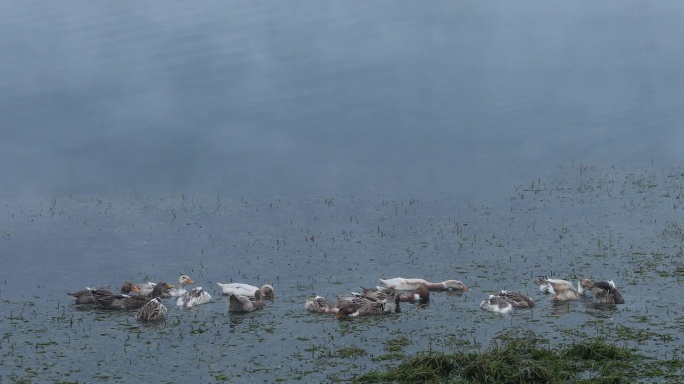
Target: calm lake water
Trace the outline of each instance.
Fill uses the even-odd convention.
[[[424,350],[480,350],[502,335],[534,331],[551,343],[572,342],[579,336],[605,336],[656,358],[679,358],[683,349],[681,299],[670,292],[680,290],[684,267],[681,216],[684,102],[684,6],[679,2],[432,2],[428,5],[409,2],[342,3],[305,1],[281,3],[229,2],[202,5],[178,2],[56,3],[0,3],[0,172],[3,176],[0,253],[5,267],[0,282],[4,321],[0,324],[1,381],[122,381],[342,381]],[[303,302],[314,294],[329,296],[377,284],[379,277],[422,277],[437,281],[456,277],[472,288],[467,293],[434,294],[429,307],[406,306],[400,315],[342,322],[304,312]],[[113,313],[74,307],[65,293],[89,286],[118,286],[124,281],[174,281],[185,272],[215,297],[211,303],[182,312],[170,300],[168,321],[150,327],[138,324],[133,313]],[[616,280],[628,304],[602,309],[585,302],[554,306],[532,283],[538,274],[570,279],[587,276]],[[215,283],[232,281],[275,285],[277,298],[265,311],[247,315],[231,315]],[[488,292],[505,288],[530,293],[538,302],[536,309],[502,317],[483,312],[477,307]]]

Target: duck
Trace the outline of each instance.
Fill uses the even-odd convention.
[[[168,311],[159,298],[153,298],[145,304],[138,310],[136,318],[138,321],[149,322],[161,320],[166,317]]]
[[[321,296],[316,296],[305,301],[305,309],[311,312],[337,315],[337,319],[344,318],[348,318],[360,316],[369,316],[396,313],[400,313],[399,299],[400,295],[396,290],[385,288],[386,297],[381,300],[372,299],[356,294],[338,296],[339,301],[335,304]]]
[[[428,303],[430,298],[430,292],[424,285],[420,285],[417,289],[410,293],[406,294],[399,294],[399,302],[404,302],[424,304]],[[379,287],[373,288],[369,288],[361,287],[362,291],[359,295],[375,301],[380,301],[387,298],[387,291],[392,288]]]
[[[497,296],[504,298],[508,302],[515,308],[534,308],[534,301],[530,297],[518,292],[512,292],[504,290],[501,290]]]
[[[362,297],[349,300],[343,300],[336,304],[338,310],[336,314],[336,319],[348,318],[352,318],[360,316],[374,316],[383,315],[400,312],[399,303],[399,294],[395,292],[390,292],[387,298],[381,301],[375,301]]]
[[[187,275],[181,275],[178,280],[178,287],[175,287],[168,292],[162,297],[178,297],[186,292],[185,285],[196,283]],[[141,290],[140,294],[144,296],[149,296],[154,288],[154,286],[157,284],[150,282],[139,284]]]
[[[578,281],[578,285],[579,291],[573,287],[572,283],[568,281],[559,279],[549,279],[545,277],[539,277],[535,282],[540,286],[540,290],[545,293],[554,293],[553,300],[563,301],[570,300],[578,300],[582,290]]]
[[[334,303],[321,296],[316,295],[314,298],[307,299],[305,303],[305,309],[308,311],[318,313],[332,314],[336,315],[338,313],[339,309]]]
[[[93,288],[87,287],[86,289],[79,291],[67,294],[75,299],[75,304],[97,304],[97,303],[92,293]],[[122,286],[120,290],[121,294],[127,295],[132,292],[140,293],[140,288],[136,285],[130,282],[125,282]],[[113,293],[105,289],[101,289],[101,291],[106,292],[113,294]]]
[[[388,288],[386,291],[386,297],[383,299],[378,301],[363,297],[355,297],[348,299],[342,300],[335,305],[338,309],[336,315],[337,319],[361,316],[373,316],[394,313],[398,313],[401,311],[399,303],[400,295],[398,291],[392,288]]]
[[[188,308],[209,302],[211,299],[211,295],[203,290],[202,287],[196,287],[189,291],[188,291],[178,298],[176,302],[177,306],[182,307]]]
[[[447,280],[439,283],[429,282],[423,279],[415,278],[406,278],[396,277],[398,278],[386,279],[379,279],[385,286],[399,290],[417,290],[422,284],[429,291],[461,290],[465,292],[469,288],[459,280]]]
[[[494,295],[490,294],[487,299],[483,300],[480,304],[480,308],[485,311],[504,314],[509,313],[513,311],[513,306],[504,296]]]
[[[250,297],[254,297],[255,291],[260,290],[263,298],[267,299],[274,300],[274,288],[270,285],[267,284],[262,286],[261,288],[248,284],[240,283],[216,283],[221,289],[223,294],[228,295],[232,294],[246,296]]]
[[[139,309],[152,299],[161,297],[169,291],[173,286],[161,281],[160,283],[156,284],[154,289],[150,296],[151,297],[137,296],[133,296],[122,294],[116,295],[104,290],[92,290],[91,292],[98,304],[104,309],[120,310],[133,309]]]
[[[228,310],[231,312],[252,312],[261,309],[265,308],[265,303],[263,300],[262,293],[258,288],[254,293],[254,297],[250,297],[242,295],[231,294],[229,297],[229,303]]]
[[[596,282],[591,279],[582,279],[580,282],[580,286],[591,291],[595,303],[624,304],[625,302],[623,297],[617,289],[613,280]]]

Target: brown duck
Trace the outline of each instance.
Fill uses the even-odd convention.
[[[137,296],[132,296],[121,294],[118,295],[99,290],[93,290],[92,293],[98,304],[104,309],[116,309],[120,310],[133,309],[137,309],[143,307],[146,303],[152,299],[161,297],[169,293],[168,292],[173,286],[163,282],[159,282],[154,288],[149,297]]]
[[[89,287],[85,289],[80,291],[67,294],[75,299],[75,304],[96,304],[96,301],[92,293],[95,289]],[[122,286],[120,290],[120,294],[127,295],[131,292],[141,293],[139,287],[130,282],[125,282]],[[114,295],[114,293],[104,289],[99,289],[103,294],[108,293]]]

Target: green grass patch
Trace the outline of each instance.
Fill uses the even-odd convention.
[[[341,348],[335,353],[336,357],[345,358],[350,358],[362,356],[367,354],[368,353],[364,350],[359,348],[353,347],[344,347],[346,348]]]
[[[527,338],[507,339],[483,352],[457,352],[451,353],[425,352],[405,360],[396,367],[383,372],[375,371],[356,377],[352,380],[357,383],[378,383],[385,382],[408,383],[615,383],[625,383],[650,381],[655,378],[664,379],[672,378],[682,374],[682,364],[678,364],[678,360],[666,361],[659,361],[636,354],[630,350],[613,345],[601,340],[594,340],[562,346],[550,346],[539,338]]]

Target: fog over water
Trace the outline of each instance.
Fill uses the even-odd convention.
[[[555,4],[534,1],[481,3],[470,2],[351,2],[291,2],[224,2],[199,5],[179,2],[54,3],[0,3],[0,120],[0,171],[4,176],[2,197],[13,200],[56,195],[118,193],[178,193],[241,196],[292,196],[314,197],[375,191],[388,195],[443,194],[467,198],[499,195],[516,183],[574,163],[668,167],[682,162],[684,86],[683,7],[680,2],[567,2]]]

